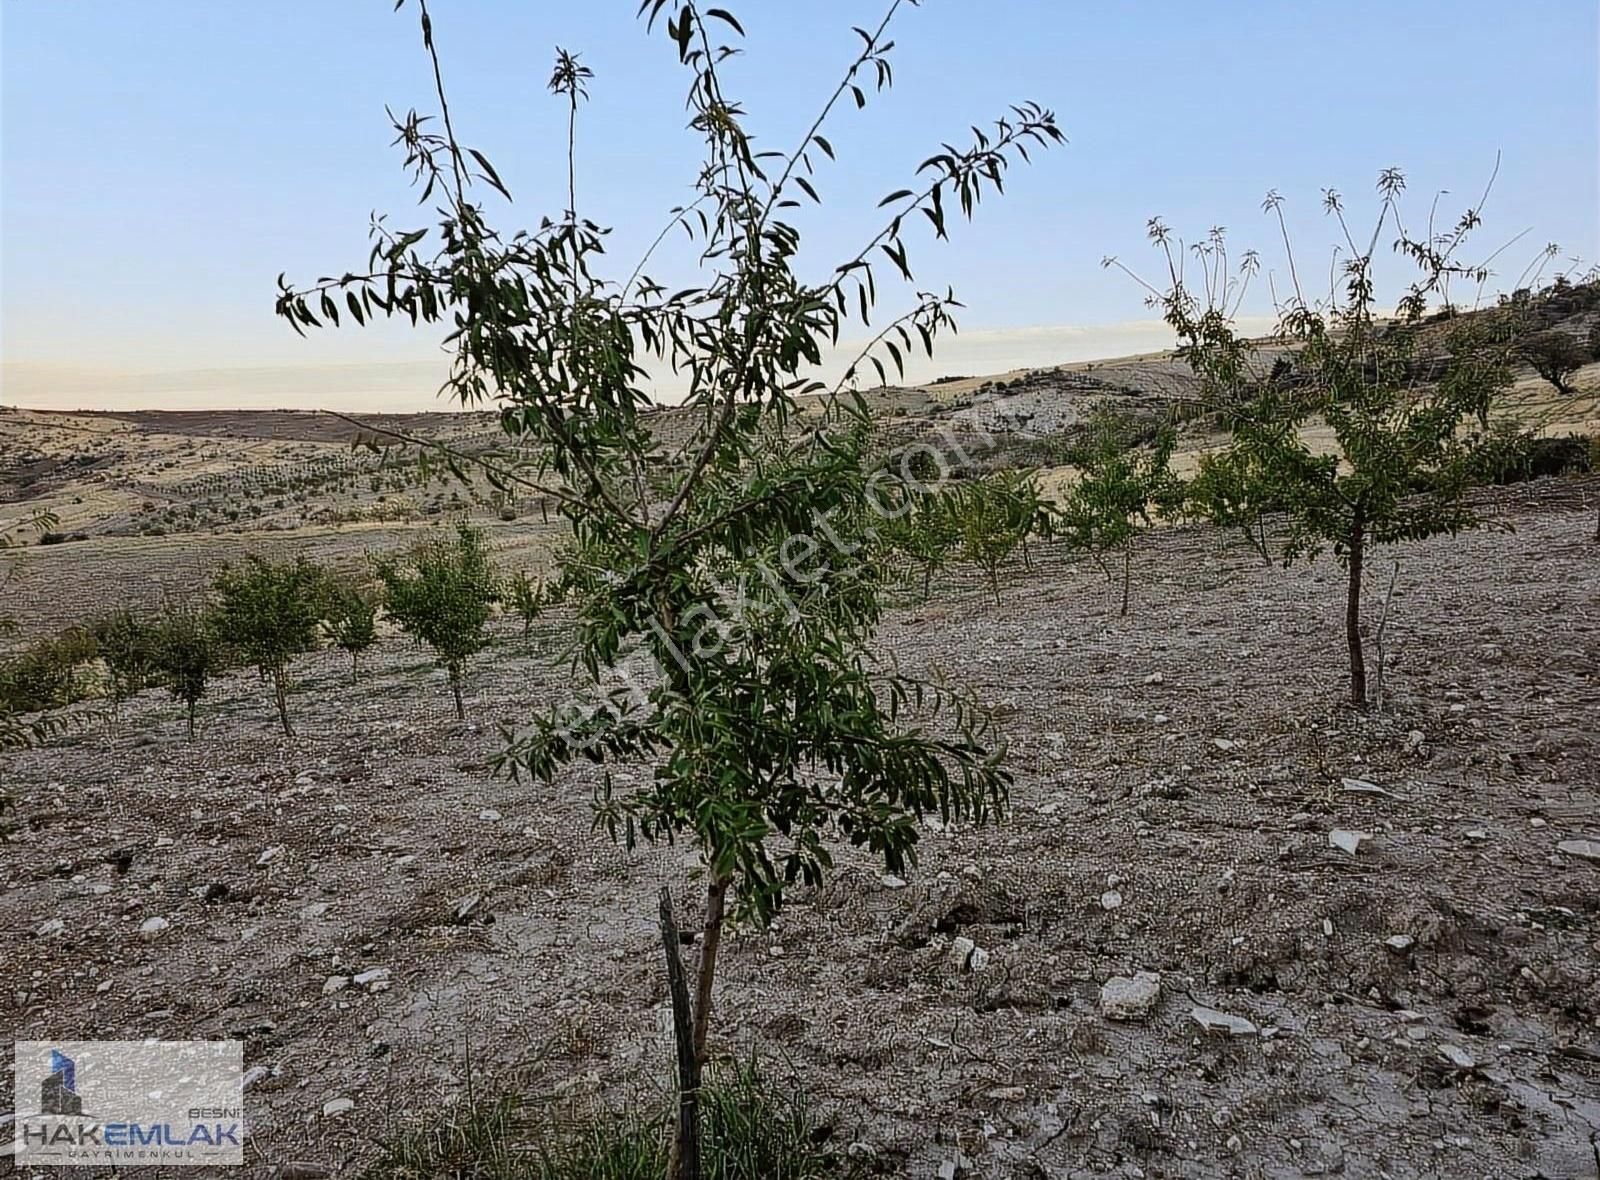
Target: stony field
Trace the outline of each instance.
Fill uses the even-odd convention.
[[[1600,1161],[1600,864],[1585,840],[1600,841],[1600,480],[1521,488],[1498,499],[1499,529],[1403,547],[1385,635],[1387,703],[1365,716],[1343,707],[1342,578],[1332,562],[1273,570],[1213,529],[1162,530],[1143,545],[1129,619],[1095,567],[1047,553],[1009,571],[998,605],[974,577],[893,612],[879,643],[911,668],[943,667],[998,707],[1017,780],[1008,821],[988,829],[926,827],[919,869],[903,882],[850,855],[825,890],[797,893],[772,930],[739,930],[726,945],[719,992],[721,1049],[761,1053],[801,1078],[868,1173],[914,1177],[1595,1177]],[[120,716],[0,766],[17,806],[0,857],[0,1022],[14,1038],[240,1037],[245,1043],[253,1177],[301,1160],[353,1176],[385,1132],[478,1088],[621,1103],[662,1083],[670,1049],[654,909],[662,883],[693,905],[692,860],[682,849],[619,850],[589,827],[595,775],[583,767],[550,786],[493,779],[496,727],[571,691],[560,618],[525,640],[508,620],[471,674],[473,725],[456,725],[443,679],[422,651],[388,637],[352,686],[343,656],[324,652],[298,665],[297,740],[274,732],[268,695],[252,674],[231,675],[208,701],[193,745],[166,697],[146,692]],[[33,602],[76,591],[72,564],[49,559],[29,573]],[[1367,612],[1375,620],[1391,568],[1386,554],[1374,561]]]

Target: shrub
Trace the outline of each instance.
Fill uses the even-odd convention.
[[[93,630],[99,655],[106,665],[114,708],[143,689],[150,675],[153,654],[154,628],[149,621],[135,616],[130,610],[122,609],[95,624]]]
[[[178,604],[169,607],[154,628],[151,647],[153,668],[173,697],[185,704],[188,736],[192,740],[195,735],[197,705],[207,690],[208,682],[222,664],[222,645],[218,637],[216,620],[195,604]]]
[[[464,522],[457,526],[455,538],[433,537],[413,549],[405,565],[386,560],[378,562],[377,573],[385,589],[385,612],[405,631],[434,650],[448,676],[458,718],[465,720],[462,681],[465,661],[486,644],[485,628],[496,593],[494,574],[486,552],[482,531]]]
[[[218,602],[216,621],[220,634],[272,685],[277,714],[285,736],[294,734],[287,707],[290,664],[294,656],[315,649],[325,605],[325,584],[323,571],[303,557],[279,563],[252,554],[238,567],[224,566],[215,579]]]
[[[1201,455],[1197,473],[1184,488],[1185,505],[1192,514],[1223,529],[1236,528],[1267,565],[1272,565],[1272,555],[1267,543],[1265,514],[1275,508],[1264,480],[1264,473],[1248,453],[1228,447],[1222,451]]]
[[[1133,442],[1142,426],[1128,417],[1103,410],[1093,416],[1085,438],[1073,448],[1069,459],[1079,470],[1079,479],[1069,490],[1057,514],[1055,529],[1071,548],[1088,551],[1109,580],[1113,576],[1105,556],[1119,551],[1122,558],[1122,586],[1120,614],[1126,617],[1130,605],[1132,556],[1138,535],[1151,524],[1151,507],[1174,507],[1181,503],[1182,487],[1169,467],[1176,434],[1170,429],[1158,430],[1154,444],[1147,452],[1135,449]]]
[[[524,638],[530,634],[533,624],[544,608],[548,600],[544,583],[531,578],[526,571],[519,570],[506,579],[499,593],[499,599],[522,619]]]
[[[984,571],[995,601],[999,601],[998,569],[1020,545],[1026,551],[1027,537],[1039,518],[1041,505],[1035,476],[1031,472],[1002,471],[961,483],[949,494],[945,510],[954,522],[963,558]]]
[[[351,656],[351,682],[356,682],[360,654],[376,642],[376,617],[378,606],[377,598],[364,587],[350,580],[331,581],[326,588],[327,599],[325,605],[326,620],[333,642]]]

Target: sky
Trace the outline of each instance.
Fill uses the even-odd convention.
[[[1145,222],[1157,214],[1190,240],[1221,224],[1235,250],[1258,245],[1276,270],[1275,229],[1260,207],[1268,189],[1280,191],[1301,257],[1327,258],[1335,232],[1319,209],[1324,187],[1341,189],[1356,217],[1373,212],[1372,181],[1389,165],[1406,170],[1410,220],[1420,224],[1439,190],[1441,218],[1473,204],[1500,159],[1477,244],[1482,255],[1524,233],[1495,263],[1506,286],[1546,241],[1587,263],[1600,259],[1596,0],[1349,2],[1336,5],[1160,0],[1093,5],[1047,0],[927,0],[901,11],[894,28],[895,87],[858,112],[847,102],[826,130],[839,158],[815,178],[825,204],[801,216],[803,268],[820,279],[876,231],[875,205],[934,150],[1027,98],[1053,108],[1070,141],[1009,174],[1006,192],[943,242],[917,241],[912,259],[919,287],[956,289],[962,331],[911,376],[990,372],[1155,349],[1169,342],[1132,279],[1100,264],[1110,254],[1154,275]],[[418,228],[430,220],[407,185],[384,108],[432,110],[434,92],[413,1],[396,13],[390,0],[148,0],[5,0],[0,14],[0,403],[49,408],[319,407],[363,410],[449,408],[436,394],[443,367],[436,334],[397,325],[297,336],[271,312],[277,274],[304,281],[364,263],[370,213]],[[517,204],[490,209],[498,225],[532,225],[565,207],[564,113],[545,89],[555,46],[575,51],[595,73],[579,124],[577,199],[583,215],[608,226],[620,278],[689,192],[698,157],[682,103],[687,77],[659,26],[649,34],[630,0],[432,0],[436,33],[458,134],[493,160]],[[761,147],[792,148],[860,44],[849,27],[875,24],[887,0],[724,0],[747,29],[746,53],[725,70]],[[1269,323],[1268,289],[1259,282],[1243,311]]]

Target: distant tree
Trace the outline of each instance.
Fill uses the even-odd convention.
[[[500,600],[521,618],[523,626],[523,634],[525,638],[531,633],[532,626],[544,609],[548,601],[545,586],[542,580],[534,580],[525,570],[519,570],[505,579],[499,593]]]
[[[323,571],[304,557],[279,563],[251,554],[240,566],[224,566],[214,581],[218,599],[216,618],[220,635],[271,683],[277,714],[285,736],[294,736],[287,706],[290,664],[295,656],[316,649],[319,626],[325,612],[325,583]]]
[[[1078,469],[1079,477],[1067,492],[1057,512],[1055,531],[1070,547],[1090,553],[1109,581],[1114,577],[1106,556],[1119,552],[1122,560],[1121,616],[1127,616],[1130,607],[1132,558],[1137,537],[1150,526],[1152,507],[1176,507],[1181,501],[1183,489],[1169,467],[1176,436],[1170,428],[1161,428],[1151,448],[1134,446],[1136,427],[1130,418],[1103,410],[1092,418],[1085,436],[1069,451],[1069,462]]]
[[[222,665],[223,646],[219,639],[217,621],[199,606],[191,603],[178,603],[168,607],[153,629],[151,649],[153,671],[166,686],[171,696],[185,703],[188,736],[191,740],[195,737],[197,705],[207,690],[209,681]]]
[[[1197,473],[1185,486],[1185,500],[1190,513],[1225,529],[1237,529],[1268,566],[1272,565],[1272,555],[1267,542],[1265,514],[1274,506],[1264,473],[1248,453],[1232,447],[1200,456]]]
[[[92,629],[100,657],[106,665],[114,711],[120,707],[121,702],[132,697],[145,687],[150,674],[153,656],[154,628],[150,621],[136,616],[131,610],[121,609],[95,623]]]
[[[384,559],[377,564],[377,573],[385,588],[384,612],[413,637],[432,648],[447,673],[458,719],[466,719],[462,690],[464,663],[487,643],[485,628],[496,593],[496,580],[484,544],[482,531],[464,522],[457,526],[455,538],[432,537],[415,547],[404,564]]]
[[[948,497],[946,510],[953,518],[960,544],[960,555],[984,571],[995,601],[999,601],[999,568],[1020,547],[1025,547],[1027,538],[1039,516],[1040,501],[1036,479],[1032,472],[1003,470],[975,479],[964,481],[953,489]]]
[[[1311,303],[1300,287],[1278,197],[1269,195],[1266,208],[1277,215],[1288,258],[1291,287],[1281,309],[1276,345],[1292,349],[1299,381],[1289,388],[1264,379],[1265,365],[1255,343],[1238,332],[1232,313],[1240,298],[1220,266],[1208,267],[1201,292],[1184,285],[1177,255],[1182,248],[1158,221],[1151,232],[1167,263],[1172,286],[1156,294],[1180,340],[1180,353],[1201,379],[1202,397],[1228,416],[1235,448],[1255,467],[1287,516],[1284,559],[1309,558],[1328,545],[1347,572],[1345,624],[1353,705],[1366,707],[1367,683],[1361,628],[1361,589],[1367,557],[1374,546],[1456,532],[1480,522],[1463,496],[1475,468],[1476,439],[1465,427],[1486,427],[1493,398],[1511,382],[1514,316],[1462,317],[1452,322],[1443,357],[1423,352],[1431,338],[1423,322],[1430,295],[1446,298],[1451,275],[1481,282],[1487,272],[1455,261],[1456,252],[1478,222],[1477,210],[1468,210],[1452,233],[1420,243],[1406,236],[1397,210],[1404,177],[1392,169],[1379,177],[1379,210],[1372,235],[1358,246],[1337,193],[1328,191],[1324,205],[1342,229],[1342,278],[1326,302]],[[1399,301],[1396,317],[1379,316],[1372,274],[1374,250],[1387,225],[1400,235],[1399,250],[1414,260],[1422,273]],[[1312,449],[1305,432],[1314,422],[1332,429],[1337,453]],[[1220,252],[1220,234],[1210,240]]]
[[[330,634],[335,644],[351,656],[351,683],[356,682],[360,654],[376,643],[377,598],[364,587],[348,579],[331,580],[326,588],[325,615]]]
[[[896,502],[883,504],[884,513],[875,530],[875,537],[882,559],[891,563],[903,558],[914,563],[921,573],[922,598],[930,597],[933,576],[957,549],[961,540],[961,525],[953,496],[947,490],[919,487],[905,487],[896,493]],[[887,496],[887,492],[880,489],[880,495]]]
[[[1521,358],[1562,395],[1571,396],[1576,392],[1567,379],[1594,358],[1591,349],[1573,335],[1558,329],[1549,329],[1532,334],[1520,341],[1517,351]]]

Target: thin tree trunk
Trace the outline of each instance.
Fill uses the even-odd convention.
[[[352,650],[351,655],[351,684],[354,685],[358,682],[358,668],[359,652]]]
[[[196,708],[196,703],[193,699],[187,702],[187,729],[188,739],[192,742],[195,736]]]
[[[697,1062],[702,1067],[708,1059],[707,1049],[712,1008],[712,995],[718,954],[724,918],[727,881],[713,876],[707,886],[705,920],[700,959],[696,983],[694,1036],[694,1050]]]
[[[452,666],[449,670],[449,678],[454,698],[455,707],[458,719],[464,722],[465,716],[461,680],[461,673],[458,667]]]
[[[1130,600],[1132,543],[1124,546],[1124,554],[1122,592],[1120,615],[1126,617],[1129,610]]]
[[[1347,642],[1349,651],[1351,703],[1358,708],[1366,708],[1366,678],[1363,648],[1360,630],[1360,602],[1364,556],[1365,532],[1364,515],[1358,508],[1353,517],[1348,544],[1348,585],[1346,619]]]
[[[671,1180],[700,1180],[700,1164],[698,1096],[700,1081],[700,1065],[694,1049],[693,1019],[670,890],[664,886],[660,892],[660,928],[665,955],[673,1018],[678,1079],[678,1114],[668,1174]]]
[[[286,671],[280,668],[274,670],[272,675],[275,703],[283,731],[286,736],[293,737],[294,731],[288,715],[286,697],[287,692],[286,681]]]

